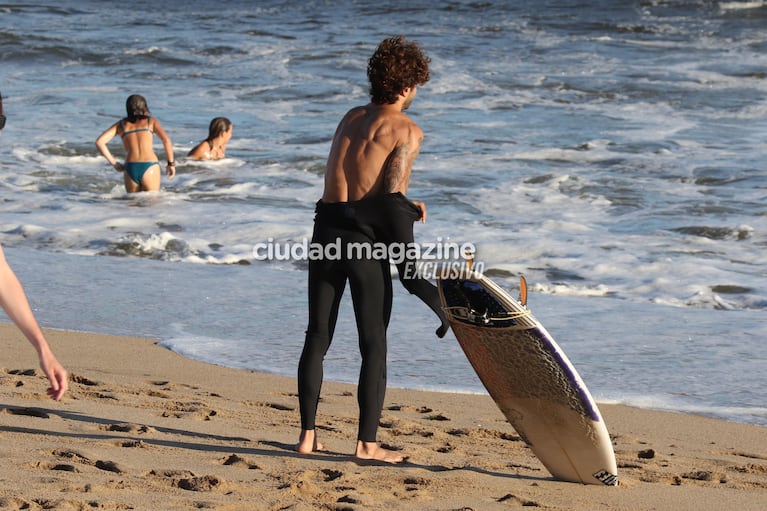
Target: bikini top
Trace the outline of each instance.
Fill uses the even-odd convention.
[[[147,121],[147,126],[143,128],[139,128],[131,130],[125,131],[124,122],[125,124],[125,119],[122,119],[119,124],[119,128],[121,132],[120,134],[121,138],[125,136],[133,133],[142,132],[148,132],[153,133],[150,127],[151,125],[151,117],[146,117]]]

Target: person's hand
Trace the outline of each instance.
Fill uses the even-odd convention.
[[[123,164],[119,162],[115,162],[115,163],[113,166],[114,170],[118,172],[123,172],[124,170],[124,166]]]
[[[175,163],[170,161],[167,165],[166,170],[166,174],[172,179],[175,175]]]
[[[420,217],[417,219],[419,220],[423,223],[425,223],[427,214],[426,211],[426,206],[424,202],[418,201],[411,201],[414,205],[420,209],[421,213]]]
[[[48,396],[58,402],[68,389],[68,374],[52,353],[40,358],[40,366],[51,385],[47,390]]]

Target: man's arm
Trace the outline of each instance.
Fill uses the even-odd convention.
[[[397,146],[395,148],[389,156],[384,167],[384,193],[392,193],[399,192],[406,194],[408,189],[413,165],[420,151],[422,143],[423,137],[422,131],[417,126],[413,126],[408,131],[408,135],[405,141]]]
[[[409,130],[409,137],[405,143],[396,147],[389,157],[384,167],[384,193],[392,193],[399,192],[406,196],[408,189],[413,166],[422,146],[423,134],[419,127],[415,126]],[[422,211],[419,220],[426,222],[426,207],[425,203],[418,201],[411,201]]]

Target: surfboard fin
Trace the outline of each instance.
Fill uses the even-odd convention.
[[[519,301],[521,305],[526,307],[527,303],[527,283],[525,278],[522,274],[520,277],[520,290]]]

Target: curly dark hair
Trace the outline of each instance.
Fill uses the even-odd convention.
[[[429,80],[429,64],[431,59],[425,55],[418,43],[406,41],[406,37],[402,35],[385,39],[381,42],[368,62],[367,73],[370,84],[370,96],[373,103],[380,104],[390,104],[395,103],[399,94],[406,88],[424,84]]]

